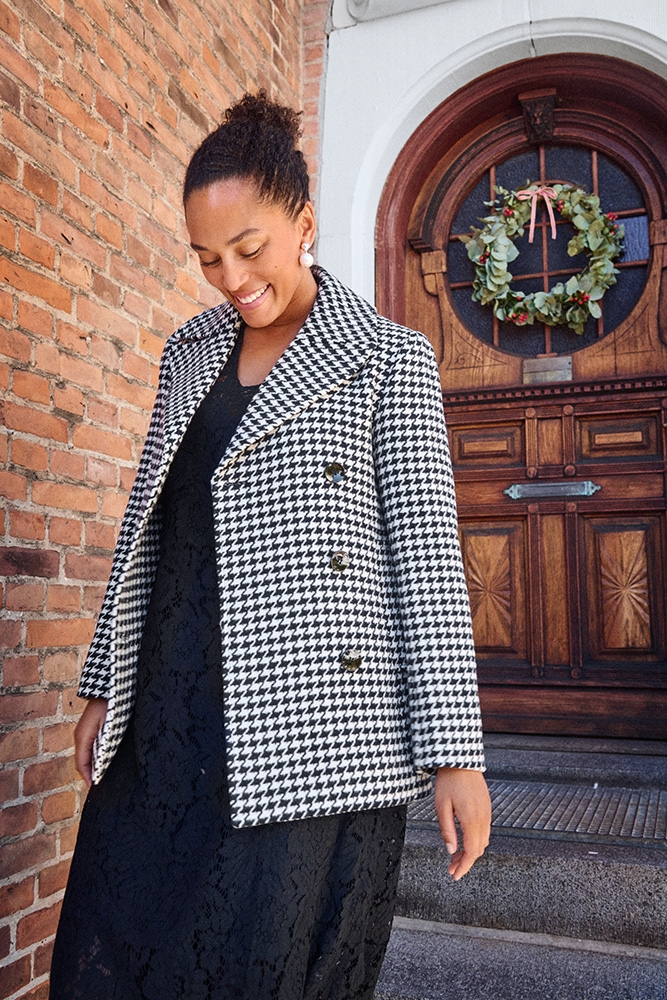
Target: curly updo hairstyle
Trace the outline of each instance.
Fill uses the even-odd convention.
[[[257,95],[245,94],[242,99],[226,110],[221,124],[207,136],[193,155],[186,172],[183,193],[184,204],[192,192],[206,187],[216,182],[231,179],[249,179],[256,184],[261,198],[282,207],[290,218],[296,217],[309,199],[309,179],[305,158],[297,145],[301,135],[301,113],[270,100],[263,89]]]

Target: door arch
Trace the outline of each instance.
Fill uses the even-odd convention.
[[[376,232],[378,310],[429,335],[439,362],[457,486],[463,552],[471,598],[485,726],[488,730],[645,737],[663,735],[667,718],[665,456],[667,413],[667,128],[667,83],[648,71],[609,57],[571,54],[523,61],[488,74],[449,98],[422,123],[402,151],[383,191]],[[567,164],[590,164],[590,186],[613,208],[625,177],[627,208],[619,206],[640,236],[632,258],[622,261],[616,297],[622,305],[587,331],[584,347],[570,331],[545,331],[542,350],[537,330],[528,349],[516,329],[489,328],[482,307],[470,308],[454,226],[481,195],[479,215],[486,214],[481,194],[492,190],[497,174],[525,161],[541,174],[525,180],[567,180]],[[539,280],[549,281],[549,263],[542,261]]]

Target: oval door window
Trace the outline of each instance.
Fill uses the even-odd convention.
[[[570,354],[591,344],[614,330],[630,313],[639,300],[646,283],[649,253],[649,229],[645,202],[639,187],[620,166],[598,150],[569,145],[544,144],[495,164],[480,177],[459,206],[448,239],[447,271],[451,298],[459,318],[472,333],[481,340],[511,354],[527,357],[549,354]],[[459,237],[470,230],[488,210],[484,203],[494,199],[496,186],[517,190],[536,180],[542,184],[571,183],[599,196],[602,212],[616,212],[625,229],[623,255],[615,262],[619,272],[616,285],[607,291],[602,302],[602,317],[597,320],[590,317],[581,337],[564,326],[551,327],[541,324],[521,328],[496,320],[491,309],[472,300],[473,266]],[[548,289],[583,269],[588,261],[584,254],[568,257],[567,244],[573,233],[571,224],[557,217],[557,240],[551,240],[545,206],[540,202],[534,242],[529,244],[527,227],[523,237],[515,241],[520,256],[510,265],[514,287],[528,293]]]

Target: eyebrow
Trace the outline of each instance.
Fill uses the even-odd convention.
[[[229,241],[229,245],[234,245],[242,241],[246,236],[261,232],[256,228],[248,228]],[[208,248],[191,242],[190,246],[197,251],[208,251]]]

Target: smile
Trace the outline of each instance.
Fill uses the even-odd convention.
[[[267,283],[264,287],[253,293],[247,296],[242,297],[240,296],[236,296],[236,301],[242,305],[249,305],[253,303],[265,293],[269,286]]]

